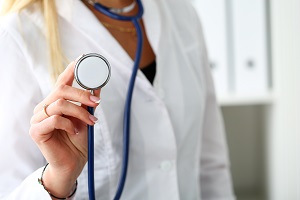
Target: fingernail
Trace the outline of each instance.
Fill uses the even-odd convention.
[[[74,131],[77,136],[79,133],[78,129],[76,128],[75,127]]]
[[[98,121],[98,118],[94,117],[96,116],[91,115],[90,114],[89,119],[95,123]]]
[[[90,96],[90,100],[94,102],[95,103],[100,103],[101,99],[99,97],[95,96]]]

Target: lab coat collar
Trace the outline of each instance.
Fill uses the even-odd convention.
[[[118,60],[121,65],[125,65],[131,69],[133,64],[133,61],[126,52],[120,45],[111,35],[107,30],[98,20],[87,7],[83,4],[81,0],[56,0],[57,9],[59,16],[65,19],[75,26],[95,44],[101,48],[101,53],[107,52],[105,56],[114,55],[114,58],[110,59]],[[145,13],[144,12],[143,20],[148,38],[151,45],[155,53],[159,50],[159,40],[161,28],[161,23],[159,11],[158,6],[154,0],[150,0],[148,1],[143,1]],[[149,33],[151,29],[151,34]]]

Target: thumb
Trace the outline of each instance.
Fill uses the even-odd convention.
[[[66,68],[59,76],[57,80],[56,85],[72,85],[74,78],[74,70],[76,62],[84,55],[82,53],[82,55],[78,57],[75,61],[73,61],[70,63],[69,64]]]

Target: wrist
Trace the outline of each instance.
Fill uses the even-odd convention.
[[[74,176],[74,173],[71,173],[61,172],[54,169],[49,165],[47,164],[45,167],[39,180],[39,182],[49,194],[52,198],[53,199],[67,199],[74,195],[76,191],[77,187],[77,176]]]

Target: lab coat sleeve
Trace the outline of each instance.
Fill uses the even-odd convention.
[[[0,108],[0,158],[1,162],[0,167],[0,199],[29,199],[33,200],[38,199],[51,199],[49,195],[38,182],[38,179],[41,175],[41,169],[45,163],[44,158],[37,147],[28,134],[30,126],[30,120],[35,106],[42,97],[38,84],[29,66],[29,62],[24,53],[26,49],[22,43],[21,37],[9,30],[4,30],[4,28],[0,28],[0,79],[1,83]]]
[[[197,24],[196,28],[199,41],[199,45],[201,48],[202,56],[201,54],[203,69],[199,72],[203,74],[205,90],[205,104],[204,108],[202,138],[200,160],[200,174],[201,194],[202,200],[231,200],[235,199],[233,192],[230,169],[230,164],[223,121],[219,107],[216,101],[216,99],[214,87],[210,69],[201,26],[198,16],[195,10],[191,6],[191,13],[194,13],[195,24]]]
[[[201,195],[203,200],[231,200],[235,199],[233,194],[231,178],[230,171],[230,164],[229,159],[224,128],[220,110],[217,105],[212,81],[208,70],[206,70],[207,85],[206,102],[204,115],[203,128],[200,163],[201,168],[200,173]]]

